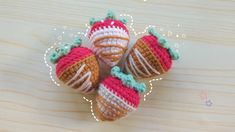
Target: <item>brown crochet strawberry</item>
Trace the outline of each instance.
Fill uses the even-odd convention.
[[[125,67],[126,71],[134,75],[135,77],[140,78],[144,78],[151,77],[165,73],[171,68],[172,64],[172,59],[175,60],[179,59],[179,58],[178,54],[171,49],[166,39],[159,35],[155,30],[151,28],[149,31],[150,35],[148,35],[144,36],[137,40],[137,41],[133,47],[128,55],[125,63]]]
[[[76,39],[75,43],[70,45],[65,45],[59,48],[58,52],[53,52],[50,59],[52,63],[56,64],[56,74],[59,79],[67,85],[72,88],[76,91],[87,94],[90,93],[94,92],[98,82],[99,78],[99,65],[97,60],[95,56],[91,50],[87,48],[83,47],[80,47],[81,43],[81,39]]]
[[[137,83],[134,79],[132,75],[129,75],[122,73],[119,67],[116,66],[112,68],[111,72],[111,76],[109,76],[105,79],[102,82],[99,87],[97,97],[96,95],[97,106],[96,111],[98,116],[100,120],[105,121],[113,121],[123,117],[134,111],[138,108],[140,100],[139,92],[140,93],[141,93],[145,91],[145,85],[142,83]]]
[[[100,60],[101,60],[107,65],[111,67],[117,65],[119,61],[120,61],[127,49],[129,41],[129,32],[125,25],[125,19],[117,20],[112,12],[109,12],[107,16],[104,20],[98,20],[98,21],[93,18],[90,23],[91,27],[88,37],[89,37],[89,41],[92,46],[92,48],[91,48]]]

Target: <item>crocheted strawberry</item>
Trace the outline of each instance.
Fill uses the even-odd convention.
[[[87,94],[92,92],[95,91],[99,78],[99,65],[97,60],[95,56],[91,50],[87,48],[83,47],[80,47],[81,43],[81,39],[76,39],[74,43],[72,44],[67,44],[61,47],[56,51],[51,54],[51,56],[50,61],[55,64],[56,64],[56,74],[59,79],[67,85],[72,88],[76,91]]]
[[[121,72],[119,67],[116,66],[112,68],[111,72],[111,76],[110,76],[103,80],[99,87],[97,96],[96,97],[97,104],[96,111],[98,116],[100,120],[105,121],[113,121],[125,116],[129,113],[136,110],[138,108],[140,99],[139,93],[141,93],[145,91],[145,84],[143,83],[137,83],[134,79],[132,75],[128,75]]]
[[[109,12],[104,20],[96,20],[93,18],[91,19],[90,24],[92,26],[90,30],[88,35],[90,44],[92,45],[92,49],[97,56],[106,64],[111,67],[115,66],[121,59],[123,55],[126,51],[128,46],[129,40],[129,32],[125,25],[126,21],[127,20],[121,19],[122,20],[117,20],[112,12]]]
[[[171,68],[172,64],[172,59],[175,60],[179,59],[179,55],[170,48],[168,43],[165,38],[164,38],[160,35],[152,28],[149,31],[150,35],[148,35],[144,36],[137,40],[137,41],[131,50],[127,57],[125,64],[125,70],[133,75],[138,78],[143,78],[152,77],[161,74],[165,73]]]

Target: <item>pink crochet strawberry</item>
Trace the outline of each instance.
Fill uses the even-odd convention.
[[[117,65],[126,51],[127,49],[130,37],[129,36],[129,32],[125,25],[126,21],[127,20],[121,19],[122,20],[117,20],[112,12],[109,12],[107,16],[104,20],[95,20],[93,17],[90,22],[91,28],[88,35],[89,41],[92,46],[92,49],[94,52],[98,57],[100,59],[106,64],[111,67]]]
[[[179,59],[179,55],[170,48],[168,43],[165,38],[164,38],[160,35],[152,28],[149,31],[150,35],[148,35],[144,36],[137,40],[137,41],[131,50],[127,57],[125,64],[125,68],[127,72],[138,78],[144,78],[151,77],[165,73],[171,68],[172,64],[172,59],[175,60]]]
[[[81,43],[81,39],[76,39],[74,43],[75,44],[67,44],[59,48],[57,51],[53,52],[50,59],[52,63],[56,64],[56,74],[59,79],[60,80],[67,85],[72,88],[76,91],[87,94],[95,91],[97,84],[99,80],[99,65],[97,60],[95,56],[91,50],[87,48],[83,47],[80,47]]]
[[[111,76],[109,76],[105,79],[102,82],[99,87],[97,97],[96,95],[97,106],[96,111],[98,116],[100,120],[105,121],[113,121],[125,116],[129,113],[136,110],[138,108],[140,100],[140,96],[139,93],[141,93],[145,91],[145,84],[143,83],[137,83],[134,79],[132,75],[129,75],[122,73],[119,67],[116,66],[112,68],[111,72]]]

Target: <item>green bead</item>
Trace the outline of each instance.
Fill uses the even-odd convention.
[[[126,25],[127,21],[126,19],[122,18],[121,18],[118,20],[122,22],[122,23]]]
[[[178,60],[179,58],[179,54],[170,48],[168,50],[170,54],[172,59],[174,60]]]
[[[146,85],[143,83],[139,84],[137,87],[138,91],[142,92],[141,93],[145,92],[146,88]]]
[[[71,44],[70,47],[71,45],[71,49],[77,47],[77,44]]]
[[[158,42],[162,44],[165,44],[167,42],[166,39],[162,38],[158,38]]]
[[[143,83],[139,83],[135,81],[135,80],[131,74],[128,74],[128,75],[121,72],[121,69],[117,66],[116,66],[112,68],[111,71],[111,75],[118,78],[122,81],[123,84],[136,90],[139,92],[144,92],[146,87]]]
[[[58,52],[54,52],[50,55],[50,59],[51,63],[55,64],[57,61],[59,57],[57,53]]]
[[[74,38],[73,44],[77,44],[75,45],[80,46],[82,42],[82,39],[80,38],[76,38],[75,40]]]
[[[111,71],[111,75],[114,75],[114,77],[116,73],[117,75],[119,71],[120,73],[120,68],[117,66],[116,66],[112,68]]]
[[[153,35],[154,37],[155,35],[154,36],[155,32],[154,28],[149,28],[148,30],[149,34]]]
[[[75,39],[73,44],[66,44],[62,46],[61,46],[58,48],[57,48],[56,52],[53,52],[50,57],[50,61],[53,63],[56,63],[60,57],[67,55],[71,50],[73,48],[81,45],[82,40],[79,38],[77,38]]]
[[[115,15],[112,11],[108,11],[107,16],[106,18],[113,19],[115,19]]]
[[[163,47],[167,49],[171,48],[170,47],[167,40],[166,39],[161,37],[161,38],[158,39],[158,41],[161,45]]]
[[[65,55],[67,55],[70,51],[70,46],[69,45],[65,45],[65,46],[60,47],[60,51],[59,51],[63,57],[64,54]]]
[[[89,23],[91,27],[95,22],[97,22],[95,18],[91,18]]]
[[[175,60],[179,59],[179,54],[174,51],[171,49],[169,44],[167,40],[159,34],[152,28],[149,28],[148,31],[150,34],[158,38],[158,41],[163,48],[168,49],[168,51],[170,54],[172,59]]]

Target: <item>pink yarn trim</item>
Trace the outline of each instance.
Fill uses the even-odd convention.
[[[90,49],[83,47],[76,47],[78,48],[73,48],[67,55],[62,57],[58,62],[56,66],[56,75],[59,77],[62,72],[72,65],[85,58],[93,54],[93,53]]]
[[[126,86],[122,84],[121,80],[115,77],[110,76],[106,78],[102,83],[105,87],[111,91],[116,95],[122,99],[129,104],[130,104],[136,108],[139,106],[139,102],[140,98],[139,93],[133,89]]]
[[[90,30],[89,37],[91,36],[91,35],[94,31],[99,29],[100,28],[104,28],[104,27],[108,28],[109,26],[112,27],[121,28],[129,34],[129,32],[125,25],[121,22],[118,20],[107,19],[102,22],[97,22],[92,26]]]
[[[151,35],[148,35],[141,38],[144,42],[145,42],[155,55],[158,60],[159,60],[163,67],[165,71],[167,71],[171,68],[172,64],[172,60],[170,55],[168,51],[160,45],[156,37]]]

